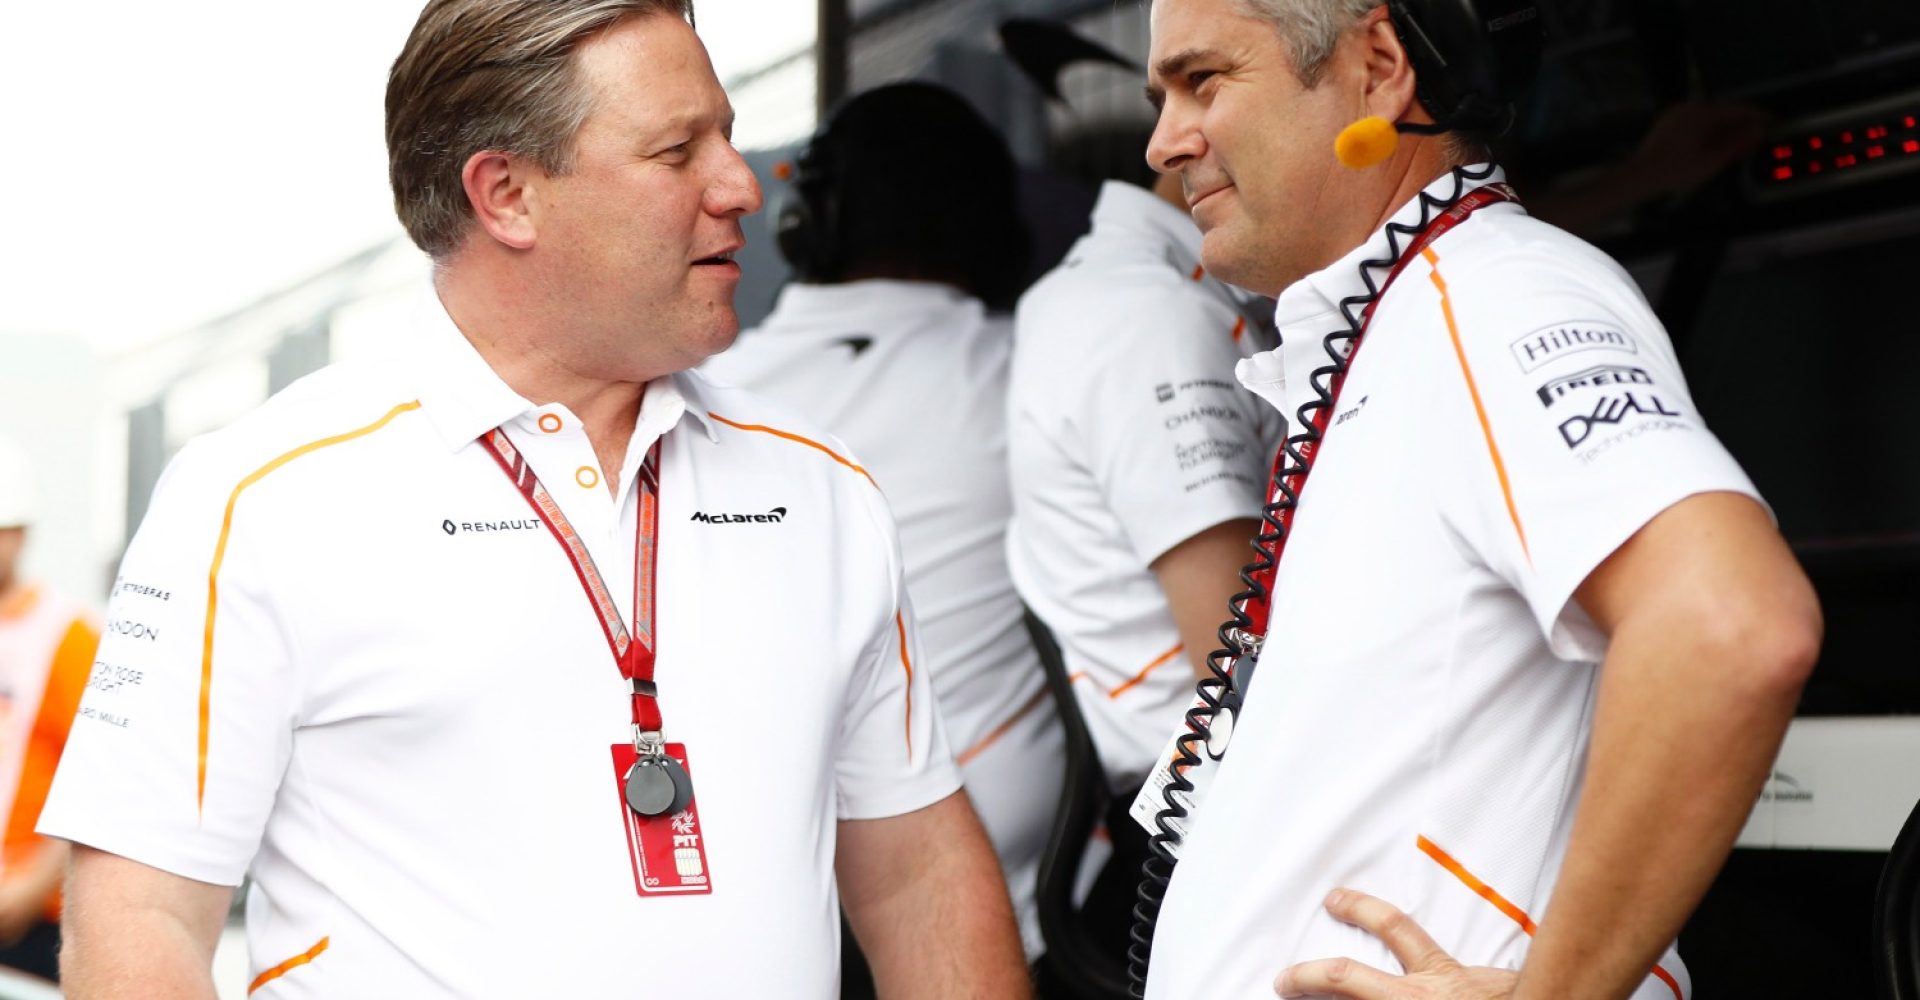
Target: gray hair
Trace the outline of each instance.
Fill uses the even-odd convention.
[[[414,243],[438,260],[458,248],[474,220],[461,177],[467,160],[483,150],[523,155],[553,174],[572,170],[575,136],[592,109],[592,96],[576,75],[574,52],[583,42],[626,17],[668,14],[692,21],[692,0],[430,0],[390,73],[386,97],[386,132],[390,177],[397,215]]]
[[[1342,34],[1350,29],[1372,10],[1383,5],[1383,0],[1237,0],[1246,14],[1271,21],[1289,50],[1295,74],[1302,84],[1309,88],[1316,86]]]

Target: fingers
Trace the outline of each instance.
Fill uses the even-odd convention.
[[[1314,995],[1328,995],[1356,1000],[1392,1000],[1392,991],[1399,978],[1348,958],[1310,961],[1289,967],[1275,981],[1274,988],[1277,995],[1283,997],[1296,997]]]
[[[1387,945],[1410,975],[1452,967],[1457,964],[1409,915],[1383,900],[1352,890],[1336,890],[1328,896],[1325,905],[1329,913],[1341,921],[1368,931]]]

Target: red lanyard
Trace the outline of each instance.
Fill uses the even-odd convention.
[[[1253,575],[1257,596],[1248,601],[1245,610],[1252,623],[1251,635],[1263,639],[1267,630],[1278,564],[1290,534],[1299,499],[1332,416],[1337,410],[1340,394],[1376,308],[1388,290],[1413,259],[1478,210],[1494,204],[1519,201],[1517,193],[1506,183],[1485,184],[1459,200],[1454,206],[1431,221],[1396,260],[1378,294],[1364,307],[1361,325],[1352,342],[1343,371],[1332,378],[1328,404],[1314,412],[1310,419],[1317,434],[1297,447],[1303,462],[1284,480],[1297,502],[1278,514],[1281,526],[1278,540],[1263,547],[1272,560],[1268,568]],[[1287,455],[1284,445],[1276,456],[1271,482],[1279,477]],[[1276,487],[1269,503],[1278,501],[1281,493]]]
[[[585,593],[598,616],[618,670],[630,682],[636,747],[644,742],[659,743],[663,724],[654,681],[656,635],[655,628],[660,441],[653,443],[639,471],[632,621],[637,634],[631,636],[605,583],[582,540],[524,458],[503,431],[496,429],[482,436],[478,441],[495,459],[562,548],[573,567]]]

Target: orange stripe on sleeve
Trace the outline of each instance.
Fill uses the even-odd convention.
[[[231,493],[225,509],[208,577],[208,599],[204,634],[198,723],[198,762],[196,796],[196,810],[203,812],[206,781],[210,724],[210,701],[218,592],[218,579],[231,529],[235,508],[242,492],[268,475],[296,459],[319,450],[370,434],[384,427],[400,414],[421,408],[418,400],[397,405],[376,421],[358,429],[305,444],[290,450],[264,465],[240,481]]]
[[[1191,280],[1195,282],[1203,281],[1205,275],[1204,265],[1196,265],[1191,274]]]
[[[1232,340],[1237,343],[1243,339],[1247,326],[1247,319],[1243,316],[1237,318],[1236,323],[1232,331]]]
[[[820,443],[806,437],[764,425],[739,423],[709,411],[708,416],[728,426],[744,431],[764,433],[801,444],[819,451],[838,463],[861,475],[877,488],[877,484],[866,469]]]
[[[1172,648],[1159,655],[1131,678],[1107,694],[1110,699],[1117,698],[1145,680],[1149,674],[1181,653],[1184,647],[1183,643],[1176,643]]]
[[[1463,348],[1447,286],[1438,270],[1438,259],[1432,248],[1422,250],[1422,255],[1431,267],[1430,278],[1441,295],[1441,306],[1452,343],[1467,388],[1471,397],[1501,489],[1509,517],[1516,531],[1525,556],[1531,565],[1531,556],[1524,529],[1513,496],[1510,482],[1501,453],[1495,440],[1485,408]]]
[[[902,613],[896,610],[896,623],[900,660],[906,677],[905,694],[905,734],[909,763],[912,759],[912,694],[913,668],[908,649],[908,642]]]
[[[330,937],[322,937],[317,943],[305,952],[288,959],[264,971],[252,981],[247,990],[249,996],[271,982],[281,977],[293,969],[311,962],[327,950],[330,944]]]
[[[1538,927],[1527,913],[1470,872],[1457,860],[1422,834],[1416,838],[1418,848],[1472,891],[1486,900],[1515,922],[1530,938],[1536,934]],[[1662,967],[1656,964],[1650,974],[1669,987],[1677,1000],[1685,1000],[1684,994],[1675,978]]]

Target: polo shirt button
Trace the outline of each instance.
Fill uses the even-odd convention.
[[[590,489],[599,485],[600,480],[599,473],[593,468],[589,466],[582,466],[577,469],[575,474],[576,482],[580,487]]]
[[[548,413],[542,413],[538,419],[538,426],[541,431],[548,434],[558,433],[564,426],[562,418],[558,414]]]

